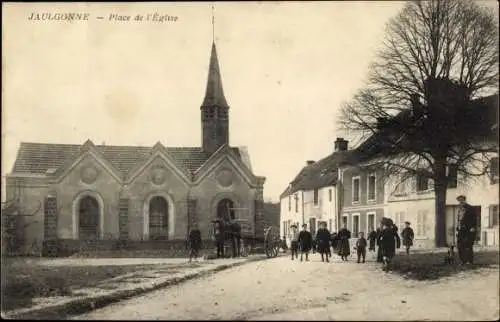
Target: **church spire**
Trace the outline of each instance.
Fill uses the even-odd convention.
[[[212,7],[212,30],[213,38],[209,68],[207,84],[204,101],[203,102],[202,107],[211,106],[225,107],[227,108],[229,107],[224,96],[217,54],[215,42],[214,26],[214,22],[213,5]]]

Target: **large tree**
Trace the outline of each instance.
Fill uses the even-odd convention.
[[[447,185],[450,178],[447,170],[451,167],[466,177],[485,175],[487,170],[488,156],[497,149],[497,130],[488,120],[494,119],[488,112],[488,104],[498,104],[498,100],[482,100],[477,98],[494,93],[498,87],[498,19],[496,11],[482,7],[472,1],[452,0],[446,1],[407,2],[401,12],[387,23],[386,38],[370,67],[367,82],[350,101],[343,103],[340,118],[340,125],[350,136],[354,135],[364,142],[360,151],[381,161],[390,175],[401,172],[424,175],[434,182],[436,221],[435,234],[436,246],[444,246],[446,242],[446,231],[445,214]]]

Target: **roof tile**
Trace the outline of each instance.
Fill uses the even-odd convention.
[[[47,170],[61,167],[67,162],[76,157],[80,152],[82,145],[54,144],[22,142],[12,172],[21,173],[46,174]],[[100,151],[108,161],[112,163],[121,173],[125,177],[134,167],[148,158],[153,148],[141,146],[123,146],[99,145],[95,148]],[[207,161],[211,154],[202,150],[200,147],[166,147],[167,152],[176,162],[179,167],[188,172],[193,172],[200,167],[203,163]],[[232,147],[238,157],[240,155],[237,147]]]

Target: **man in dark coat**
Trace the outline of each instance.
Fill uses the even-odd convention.
[[[457,245],[459,258],[463,264],[469,263],[472,264],[473,262],[473,244],[476,238],[476,228],[477,224],[474,212],[472,206],[466,203],[466,197],[462,195],[457,197],[457,201],[459,202],[458,221],[457,230]]]
[[[401,235],[403,244],[404,245],[406,249],[406,252],[409,256],[410,252],[410,247],[413,246],[414,232],[412,228],[410,226],[410,222],[406,221],[405,223],[405,227],[402,231]]]
[[[372,230],[368,235],[369,247],[369,251],[375,251],[375,248],[377,236],[377,232],[374,230]]]
[[[309,261],[308,256],[308,254],[312,247],[312,242],[313,242],[312,238],[312,234],[308,231],[307,230],[307,224],[303,224],[302,228],[304,229],[299,233],[298,241],[301,253],[301,255],[300,260],[303,261],[303,254],[305,254],[306,261]]]
[[[383,229],[382,227],[380,242],[381,251],[383,258],[384,270],[388,270],[390,264],[392,260],[395,255],[396,249],[400,247],[400,239],[397,233],[397,229],[390,218],[383,218],[382,221]]]
[[[321,223],[316,235],[317,246],[317,250],[321,255],[322,262],[324,262],[326,256],[326,262],[329,262],[329,258],[330,238],[330,233],[327,228],[325,222]]]
[[[383,261],[382,249],[381,245],[382,231],[382,224],[380,224],[376,231],[376,236],[377,254],[377,262],[382,263]]]
[[[195,222],[189,234],[189,239],[190,251],[189,262],[191,262],[193,258],[197,260],[198,255],[201,248],[202,242],[201,233],[197,226],[197,223]]]
[[[347,261],[350,254],[350,247],[349,240],[351,237],[351,233],[344,224],[344,227],[340,229],[338,233],[339,243],[339,255],[343,261]]]

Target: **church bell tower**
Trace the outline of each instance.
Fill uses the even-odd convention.
[[[229,144],[229,107],[224,96],[216,49],[215,42],[213,42],[212,46],[205,97],[201,107],[202,135],[202,147],[204,151],[212,153],[216,151],[221,146],[225,144]]]
[[[204,151],[212,153],[225,144],[229,144],[229,107],[224,96],[215,42],[215,30],[214,7],[212,4],[212,34],[213,38],[205,96],[204,100],[201,106],[202,136],[202,147]]]

